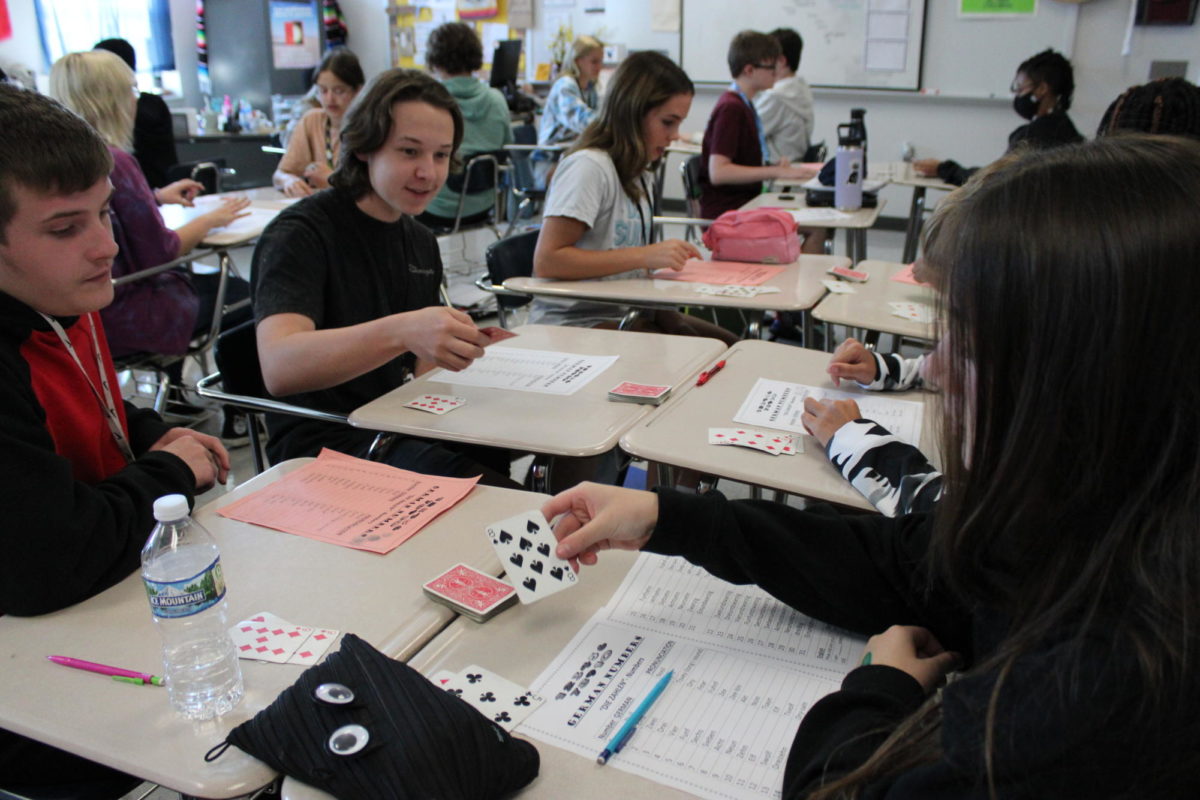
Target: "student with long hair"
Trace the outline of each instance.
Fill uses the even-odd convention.
[[[345,114],[366,80],[357,56],[344,46],[328,50],[313,72],[313,80],[320,106],[305,113],[288,140],[287,149],[272,178],[275,187],[290,197],[302,197],[329,186],[329,177],[336,167],[340,153],[340,128]]]
[[[695,87],[683,70],[663,55],[647,51],[630,55],[618,68],[600,114],[558,167],[547,199],[534,258],[534,274],[539,277],[573,280],[634,277],[659,268],[681,269],[688,258],[700,257],[696,247],[677,238],[652,244],[652,172],[677,134],[690,109]],[[627,311],[619,306],[581,301],[544,300],[535,299],[530,320],[541,323],[615,327]],[[731,345],[737,339],[730,332],[699,319],[668,310],[647,314],[636,329],[716,337]]]
[[[1075,86],[1072,65],[1063,55],[1050,48],[1028,58],[1018,66],[1012,86],[1014,112],[1029,122],[1013,130],[1009,135],[1008,146],[1009,152],[1018,147],[1047,148],[1080,143],[1083,139],[1066,112],[1070,109]],[[962,185],[979,167],[965,168],[956,161],[927,158],[913,161],[913,169],[920,175],[935,177],[955,185]]]
[[[542,512],[557,520],[558,554],[591,565],[603,548],[644,549],[684,556],[726,580],[758,584],[799,611],[871,636],[861,665],[805,714],[793,741],[781,790],[785,798],[1191,798],[1200,793],[1200,684],[1195,679],[1200,640],[1200,536],[1200,355],[1194,301],[1200,290],[1200,232],[1195,223],[1194,197],[1200,196],[1200,144],[1176,137],[1110,137],[1076,148],[1032,152],[995,172],[954,210],[927,257],[935,260],[945,315],[942,438],[947,489],[934,515],[864,516],[660,490],[656,495],[585,483],[546,502]],[[1164,387],[1147,383],[1147,345],[1175,379]]]
[[[604,44],[595,37],[584,35],[574,41],[570,57],[563,66],[563,73],[553,84],[544,105],[538,131],[538,145],[554,145],[572,142],[577,139],[596,116],[599,110],[598,78],[603,66]],[[550,181],[557,154],[547,150],[538,150],[532,154],[536,183],[543,189]]]

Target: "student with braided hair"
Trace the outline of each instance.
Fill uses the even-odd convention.
[[[1019,147],[1048,148],[1079,143],[1084,140],[1066,113],[1070,108],[1074,89],[1073,70],[1069,61],[1061,54],[1048,48],[1019,64],[1012,86],[1014,111],[1029,122],[1015,129],[1009,136],[1008,147],[1009,152]],[[919,175],[937,178],[960,187],[979,167],[964,167],[954,161],[930,158],[913,161],[913,169]]]
[[[1184,79],[1175,77],[1156,80],[1146,84],[1132,86],[1115,99],[1103,116],[1097,132],[1098,137],[1121,132],[1182,135],[1200,138],[1200,88]]]

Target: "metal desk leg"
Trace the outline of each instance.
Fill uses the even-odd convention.
[[[902,257],[903,263],[912,263],[916,258],[920,234],[923,224],[923,218],[925,203],[926,188],[922,186],[913,187],[913,193]]]

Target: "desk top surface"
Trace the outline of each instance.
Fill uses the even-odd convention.
[[[906,269],[908,265],[874,260],[864,260],[854,268],[868,273],[870,277],[866,283],[852,284],[854,294],[830,294],[820,301],[813,310],[813,317],[820,321],[926,340],[933,340],[936,334],[932,325],[901,318],[891,313],[890,302],[920,303],[931,306],[935,304],[935,294],[931,287],[910,284],[891,280],[892,276]]]
[[[197,217],[214,209],[221,200],[228,197],[247,197],[251,201],[247,216],[234,221],[231,225],[211,230],[202,241],[203,246],[218,248],[234,247],[246,244],[257,238],[280,211],[296,201],[271,187],[261,187],[251,189],[197,197],[192,208],[172,204],[161,206],[159,210],[167,227],[178,229]]]
[[[637,553],[612,550],[603,553],[596,566],[582,568],[579,585],[566,595],[529,605],[517,605],[482,625],[461,617],[431,641],[408,663],[422,673],[430,676],[442,670],[459,671],[475,663],[521,685],[528,687],[601,605],[606,604],[636,559]],[[519,796],[524,800],[557,800],[568,797],[583,800],[610,800],[614,798],[682,798],[692,796],[609,765],[601,767],[596,762],[535,739],[541,760],[539,775]],[[282,800],[332,800],[330,795],[289,778],[283,784]],[[513,641],[521,641],[522,647],[511,647]],[[513,733],[522,736],[520,726]]]
[[[0,683],[0,722],[4,727],[191,795],[214,798],[238,797],[270,782],[274,773],[265,765],[232,748],[211,765],[201,757],[233,728],[267,705],[302,673],[303,666],[241,661],[247,692],[235,710],[216,720],[193,724],[172,712],[162,688],[136,686],[53,664],[44,657],[59,654],[157,673],[161,668],[160,638],[151,620],[140,576],[135,574],[109,590],[63,611],[34,618],[0,617],[0,656],[5,662],[5,680]],[[461,560],[497,576],[502,570],[484,531],[487,524],[541,506],[545,496],[477,485],[466,498],[387,556],[332,545],[219,517],[216,509],[273,481],[309,460],[284,462],[196,512],[195,516],[217,539],[229,588],[229,624],[265,610],[295,623],[354,632],[391,656],[407,659],[455,617],[451,611],[426,599],[420,585]]]
[[[629,430],[621,439],[622,448],[635,456],[812,498],[865,509],[873,508],[830,464],[822,448],[812,436],[802,435],[805,451],[794,456],[775,456],[740,447],[708,445],[707,428],[737,426],[733,418],[759,377],[834,389],[825,371],[830,354],[756,339],[735,344],[723,357],[727,365],[702,387],[691,386],[683,394],[670,398],[656,413]],[[927,413],[922,429],[921,446],[925,453],[934,453],[932,431],[935,426]],[[888,392],[889,397],[926,403],[924,392]],[[844,380],[839,388],[851,393],[863,392],[852,383]]]
[[[720,341],[706,338],[573,327],[529,325],[513,329],[517,336],[502,343],[506,347],[590,355],[618,355],[616,362],[572,395],[556,395],[455,384],[452,372],[433,371],[355,410],[349,417],[351,425],[376,430],[563,456],[588,456],[602,454],[613,448],[622,434],[656,409],[652,406],[608,401],[607,391],[623,381],[681,386],[710,364],[725,347]],[[402,406],[424,393],[463,396],[467,404],[441,416]]]
[[[936,177],[924,177],[916,174],[911,163],[902,162],[869,162],[868,169],[870,179],[884,180],[898,186],[952,191],[960,187],[947,183]]]
[[[736,297],[702,294],[696,291],[697,283],[649,278],[624,278],[608,280],[562,280],[528,277],[509,278],[503,284],[506,289],[542,296],[589,300],[622,304],[652,304],[658,306],[682,306],[727,307],[759,310],[802,311],[811,309],[826,292],[820,281],[828,277],[826,270],[839,266],[850,267],[850,260],[841,256],[802,255],[798,261],[784,266],[786,270],[763,284],[776,287],[782,291],[748,297]]]
[[[812,228],[863,229],[872,227],[875,223],[886,204],[886,198],[879,197],[877,206],[873,208],[864,208],[854,211],[831,213],[828,219],[823,217],[800,221],[799,226]],[[768,192],[760,194],[742,206],[743,209],[764,208],[780,208],[788,210],[798,210],[810,208],[806,202],[803,187],[795,185],[794,191],[784,192]],[[821,212],[836,212],[836,209],[824,207],[817,209]]]

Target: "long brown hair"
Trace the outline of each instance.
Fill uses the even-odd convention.
[[[1084,643],[1101,641],[1134,655],[1124,689],[1142,703],[1111,723],[1143,730],[1170,729],[1195,668],[1200,547],[1200,330],[1194,308],[1200,289],[1200,236],[1193,203],[1200,194],[1200,143],[1175,137],[1126,136],[1016,157],[955,202],[930,249],[943,294],[948,350],[944,363],[942,440],[946,491],[935,514],[930,574],[957,591],[970,607],[994,609],[1008,621],[1007,633],[970,673],[990,676],[994,686],[982,725],[986,784],[996,797],[997,720],[1006,712],[1005,681],[1023,656],[1057,642],[1055,671],[1062,704],[1083,703]],[[936,696],[898,727],[865,765],[817,790],[813,798],[857,797],[862,786],[941,756],[941,706]],[[1200,768],[1200,755],[1170,771],[1144,770],[1138,787],[1147,796],[1173,796]],[[1148,385],[1156,367],[1175,379],[1167,386]]]
[[[643,119],[648,112],[680,94],[694,95],[694,85],[682,69],[664,55],[649,51],[641,51],[628,56],[618,68],[610,84],[599,114],[580,136],[571,152],[591,148],[603,150],[611,157],[626,195],[636,203],[642,196],[642,189],[637,180],[651,163],[643,137]]]

